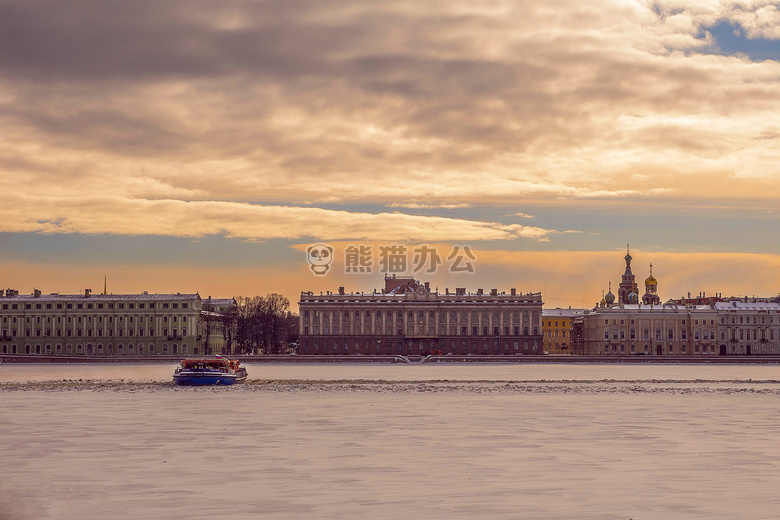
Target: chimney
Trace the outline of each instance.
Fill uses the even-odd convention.
[[[498,294],[498,293],[497,289],[491,289],[491,296],[497,296]]]
[[[91,289],[85,289],[84,294],[85,298],[89,298],[90,297]]]
[[[41,291],[36,289],[34,289],[33,297],[37,298],[41,296]]]
[[[344,295],[345,293],[345,288],[342,286],[341,285],[338,289],[338,294],[340,295]]]
[[[483,289],[479,288],[477,290],[477,295],[483,295]]]
[[[516,288],[511,288],[511,294],[512,296],[516,296]]]
[[[426,291],[426,292],[430,292],[429,283],[430,282],[425,282],[424,284]]]

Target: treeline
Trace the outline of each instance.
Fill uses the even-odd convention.
[[[285,354],[293,350],[298,340],[298,316],[291,313],[289,300],[282,295],[274,293],[266,296],[236,297],[236,305],[218,313],[212,312],[204,305],[205,312],[201,319],[204,326],[204,333],[207,338],[218,338],[223,342],[221,350],[229,354]]]

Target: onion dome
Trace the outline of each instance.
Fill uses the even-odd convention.
[[[630,264],[632,258],[630,254],[630,250],[627,244],[627,253],[624,258],[627,264]]]
[[[650,264],[650,275],[645,281],[645,285],[648,286],[656,286],[659,284],[658,283],[655,277],[653,276],[652,271],[652,264]]]
[[[611,282],[610,284],[610,288],[608,293],[604,297],[607,304],[610,305],[614,304],[615,298],[614,294],[611,291]]]
[[[639,301],[639,295],[635,292],[632,291],[628,296],[628,303],[633,304],[637,304]]]

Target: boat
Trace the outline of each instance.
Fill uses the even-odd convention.
[[[247,370],[239,361],[220,357],[214,358],[192,358],[184,359],[176,369],[172,380],[178,385],[198,386],[211,385],[230,385],[247,381]]]

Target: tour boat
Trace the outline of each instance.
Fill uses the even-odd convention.
[[[214,358],[197,358],[184,359],[176,369],[172,380],[178,385],[230,385],[243,382],[247,380],[247,372],[245,367],[240,365],[240,361],[218,357]]]

